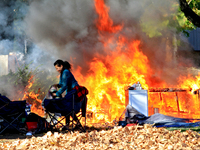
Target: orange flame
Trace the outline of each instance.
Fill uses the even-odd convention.
[[[28,92],[28,91],[32,86],[34,82],[33,77],[34,76],[31,76],[28,82],[28,84],[25,88],[25,92],[23,93],[25,93],[22,99],[26,100],[28,103],[32,104],[31,108],[31,112],[32,112],[38,115],[43,117],[44,115],[44,111],[41,105],[42,101],[42,100],[38,98],[39,94],[35,94],[34,92]]]
[[[86,86],[89,90],[88,101],[88,110],[93,112],[93,118],[91,123],[104,122],[109,122],[115,119],[118,119],[120,115],[121,115],[125,108],[125,88],[127,85],[131,85],[137,81],[140,81],[144,88],[148,88],[145,78],[150,71],[148,63],[148,58],[139,50],[140,41],[136,40],[135,42],[134,40],[130,42],[125,36],[121,36],[117,39],[103,35],[104,32],[108,32],[112,33],[117,32],[121,30],[123,25],[113,26],[113,21],[109,18],[108,11],[109,9],[105,5],[103,0],[96,0],[95,6],[97,13],[99,17],[97,21],[97,28],[101,31],[100,36],[107,40],[102,41],[104,44],[105,52],[109,53],[103,61],[95,57],[90,64],[90,71],[87,77],[80,77],[80,67],[75,73],[76,76],[79,76],[79,82]],[[113,51],[109,46],[113,41],[117,41],[116,49]],[[126,47],[123,45],[127,45]]]
[[[194,91],[199,89],[200,85],[200,73],[199,75],[194,77],[190,75],[186,76],[180,76],[179,79],[180,86],[183,88],[191,88],[192,89],[191,92],[195,92]]]
[[[96,11],[99,16],[99,18],[96,22],[96,25],[100,32],[101,31],[105,31],[111,33],[117,32],[118,31],[122,29],[122,26],[118,25],[117,26],[113,26],[113,22],[111,18],[109,16],[108,11],[109,13],[109,8],[104,4],[104,0],[95,0],[95,5]]]
[[[114,25],[112,20],[109,16],[109,8],[105,5],[104,0],[95,0],[95,8],[98,15],[99,16],[95,23],[99,32],[99,36],[101,37],[101,41],[104,45],[104,50],[107,56],[102,56],[98,54],[89,65],[90,69],[86,77],[81,74],[81,66],[74,73],[80,84],[85,85],[89,90],[87,111],[91,113],[90,118],[87,119],[89,124],[92,123],[107,122],[111,122],[115,119],[119,119],[125,108],[125,89],[129,86],[139,81],[144,89],[148,90],[152,87],[168,87],[169,85],[163,81],[152,77],[154,70],[150,68],[148,57],[141,52],[140,45],[141,41],[129,39],[120,33],[124,25]],[[199,118],[200,116],[199,107],[200,109],[199,95],[193,95],[194,91],[199,89],[200,85],[200,75],[195,78],[189,75],[186,77],[180,77],[179,84],[175,87],[185,89],[192,89],[191,91],[183,92],[148,92],[148,97],[149,115],[154,114],[154,108],[159,108],[159,112],[163,114],[179,117],[184,117]],[[30,93],[27,92],[24,99],[31,97],[40,103],[42,101],[38,99],[38,95],[30,92]],[[38,110],[34,104],[31,109],[33,111],[38,114],[43,115],[43,111]],[[118,37],[112,35],[118,33]],[[27,88],[31,86],[31,81]],[[159,73],[159,69],[155,71]],[[109,35],[104,33],[110,33]]]
[[[105,5],[104,0],[95,0],[95,8],[98,15],[99,16],[96,22],[97,29],[99,30],[99,36],[101,37],[101,41],[104,45],[104,50],[107,55],[102,57],[100,53],[91,63],[90,61],[90,70],[87,76],[82,76],[80,72],[81,71],[81,67],[78,68],[74,74],[78,77],[79,82],[87,87],[89,91],[88,100],[88,106],[87,110],[93,114],[92,118],[90,118],[90,123],[105,122],[110,122],[114,120],[119,118],[125,108],[125,91],[126,87],[131,85],[139,81],[144,89],[148,90],[149,86],[154,87],[168,87],[168,84],[161,80],[158,82],[159,79],[154,80],[154,79],[151,75],[154,73],[149,64],[149,61],[146,55],[144,55],[140,49],[140,41],[127,39],[124,35],[120,34],[120,32],[124,25],[113,25],[113,21],[109,16],[109,8]],[[154,108],[159,108],[161,114],[170,115],[178,117],[187,117],[198,118],[200,115],[198,111],[200,105],[199,100],[196,95],[192,95],[192,91],[188,92],[148,92],[148,97],[149,115],[152,115],[154,112]],[[192,88],[194,91],[200,87],[199,82],[199,77],[193,78],[189,77],[185,77],[179,85],[176,86],[179,88],[188,89]],[[108,35],[103,33],[118,33],[119,37]]]

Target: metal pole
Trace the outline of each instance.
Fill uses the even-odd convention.
[[[74,94],[76,93],[73,93],[73,99],[72,106],[73,104],[72,113],[72,132],[74,129]]]
[[[180,113],[179,102],[178,97],[178,93],[176,91],[175,95],[176,93],[176,98],[178,111],[178,117]]]

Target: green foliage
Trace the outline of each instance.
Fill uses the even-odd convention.
[[[150,38],[160,36],[162,35],[162,32],[166,27],[169,23],[169,20],[164,20],[166,21],[155,23],[157,22],[151,21],[148,22],[143,24],[142,22],[141,26],[142,25],[143,32],[147,33]]]
[[[168,1],[161,1],[158,3],[154,4],[152,0],[152,3],[146,2],[146,4],[144,4],[144,10],[141,16],[140,20],[140,24],[142,28],[142,31],[146,33],[150,38],[162,36],[165,31],[170,28],[175,28],[178,26],[179,26],[176,21],[175,18],[177,10],[179,7],[178,3],[170,0]]]
[[[194,24],[190,22],[185,16],[183,12],[179,9],[179,11],[176,16],[176,19],[178,23],[177,30],[178,32],[182,32],[187,36],[189,36],[189,33],[186,31],[195,29],[197,28],[193,25]]]
[[[200,0],[187,0],[187,1],[189,5],[191,9],[192,7],[193,11],[195,11],[199,16],[200,12],[199,14],[200,6]]]
[[[188,130],[190,130],[198,132],[200,131],[200,127],[199,126],[195,127],[191,127],[193,126],[189,127],[173,127],[165,128],[170,131],[179,130],[182,132],[184,132]]]
[[[170,1],[160,1],[160,3],[158,3],[154,4],[152,0],[151,4],[150,1],[149,1],[142,5],[144,5],[144,10],[141,16],[140,21],[141,26],[143,31],[144,32],[150,37],[157,37],[162,36],[166,29],[172,28],[176,28],[178,33],[181,32],[185,34],[187,36],[189,36],[188,30],[192,30],[196,28],[193,23],[188,20],[183,13],[180,8],[179,3],[177,3],[177,1],[168,0]],[[197,15],[200,15],[200,0],[187,0],[188,3],[190,7]]]
[[[15,76],[10,76],[12,77],[14,82],[13,83],[15,87],[21,86],[25,88],[30,78],[33,73],[34,72],[29,71],[29,65],[25,65],[24,67],[20,68],[17,69],[19,70],[15,73],[11,73]]]
[[[178,23],[178,24],[177,28],[179,32],[183,32],[186,36],[189,36],[189,33],[186,31],[191,30],[196,29],[196,28],[193,23],[188,20],[185,16],[183,12],[182,12],[180,8],[179,7],[178,12],[176,16],[176,19]],[[200,0],[187,0],[188,3],[190,7],[197,15],[200,15]]]

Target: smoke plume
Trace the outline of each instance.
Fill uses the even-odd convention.
[[[30,4],[29,12],[25,20],[27,29],[26,30],[28,34],[34,41],[38,45],[44,50],[57,58],[61,58],[73,62],[74,67],[81,66],[86,73],[89,69],[87,66],[88,62],[91,62],[93,58],[101,56],[101,60],[105,56],[110,54],[103,51],[103,44],[102,44],[95,24],[98,16],[95,10],[95,1],[91,0],[57,0],[56,2],[53,0],[45,0],[43,1],[35,1]],[[130,40],[137,39],[141,40],[141,49],[145,55],[149,58],[150,64],[153,70],[160,69],[159,73],[155,72],[154,76],[159,76],[159,78],[173,82],[177,80],[178,75],[184,73],[181,71],[176,69],[174,59],[176,57],[176,53],[172,53],[173,51],[177,51],[177,46],[174,46],[173,41],[176,40],[180,40],[179,36],[176,32],[172,15],[177,13],[178,4],[176,1],[154,0],[149,1],[141,0],[140,1],[134,0],[105,0],[106,5],[109,7],[109,14],[115,25],[119,25],[123,24],[123,28],[120,32],[120,34],[124,35],[130,39]],[[186,66],[193,63],[189,59]],[[178,64],[186,64],[183,60]],[[172,24],[170,28],[168,24]],[[117,33],[115,36],[119,36]]]
[[[32,62],[31,67],[35,68],[39,66],[41,70],[45,69],[50,71],[54,71],[53,64],[56,59],[63,59],[72,63],[74,68],[81,67],[83,75],[87,73],[89,69],[88,65],[96,56],[103,61],[110,53],[110,51],[105,51],[101,36],[99,36],[96,24],[98,16],[95,9],[95,0],[31,0],[24,2],[16,0],[12,0],[8,2],[4,0],[0,2],[0,55],[15,51],[27,56],[23,59],[28,63]],[[112,36],[118,37],[120,35],[125,35],[131,42],[134,38],[141,41],[140,48],[147,57],[148,57],[150,66],[154,70],[160,70],[152,75],[152,83],[157,76],[161,80],[172,83],[176,82],[178,76],[184,72],[176,69],[177,66],[174,60],[176,53],[170,53],[177,50],[177,48],[172,41],[181,39],[176,32],[172,14],[177,14],[178,3],[173,0],[152,0],[148,1],[144,0],[105,0],[105,4],[109,7],[109,15],[115,25],[123,25],[123,29],[118,33]],[[187,61],[183,61],[177,60],[179,65],[187,66],[193,63],[190,59]],[[117,43],[113,43],[110,47],[114,52]]]

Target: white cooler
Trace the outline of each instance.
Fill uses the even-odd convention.
[[[126,96],[125,105],[127,106],[128,104],[132,106],[139,112],[146,116],[148,116],[148,91],[146,90],[126,90],[125,92]]]

